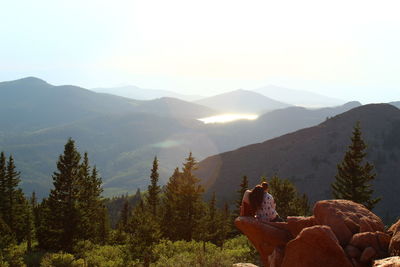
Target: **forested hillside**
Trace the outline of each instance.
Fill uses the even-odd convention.
[[[248,175],[251,187],[257,183],[260,176],[270,177],[276,175],[289,179],[303,192],[307,194],[312,202],[318,200],[332,197],[330,186],[334,179],[337,169],[337,165],[343,158],[350,141],[349,137],[356,122],[359,121],[367,147],[367,158],[375,167],[376,178],[374,182],[375,196],[383,196],[382,201],[376,206],[376,212],[382,216],[397,216],[400,212],[400,205],[397,189],[399,185],[400,167],[398,163],[400,156],[400,142],[398,138],[400,134],[400,110],[392,105],[384,104],[372,104],[359,107],[334,117],[316,126],[304,129],[269,140],[262,143],[246,146],[235,150],[210,157],[200,162],[200,167],[197,173],[210,192],[214,191],[221,192],[222,201],[230,201],[235,188],[243,175]]]
[[[73,86],[53,86],[36,78],[28,78],[20,80],[0,83],[0,90],[2,94],[0,110],[5,114],[12,114],[12,116],[2,116],[0,127],[0,148],[13,154],[20,169],[23,174],[22,187],[26,192],[36,191],[38,197],[46,196],[50,186],[50,176],[60,149],[69,136],[78,142],[80,150],[91,152],[93,161],[97,166],[104,180],[105,195],[111,196],[135,192],[138,187],[143,189],[146,185],[146,179],[152,158],[156,155],[160,158],[160,171],[161,183],[165,183],[174,169],[191,150],[200,161],[208,156],[266,140],[293,131],[320,123],[330,117],[360,105],[357,101],[333,108],[311,109],[293,107],[277,110],[264,114],[254,121],[240,121],[224,124],[204,124],[196,119],[216,113],[208,108],[174,98],[164,98],[148,101],[140,101],[104,94],[95,93],[85,89]]]

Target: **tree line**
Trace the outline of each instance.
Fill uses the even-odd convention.
[[[123,246],[126,263],[135,260],[147,266],[156,259],[153,248],[163,240],[177,241],[182,240],[203,242],[205,251],[207,242],[222,247],[227,240],[240,234],[233,225],[234,218],[239,216],[242,197],[249,184],[248,176],[243,176],[237,192],[235,204],[226,203],[221,207],[217,207],[217,196],[214,192],[208,201],[204,201],[204,189],[199,180],[194,174],[198,163],[190,152],[180,168],[176,168],[164,186],[159,185],[158,158],[154,158],[147,190],[143,194],[139,189],[134,197],[113,198],[110,202],[102,197],[102,180],[95,166],[90,166],[88,155],[79,153],[72,139],[68,139],[63,152],[58,159],[55,171],[52,176],[53,186],[48,197],[39,202],[34,193],[27,199],[18,186],[21,180],[11,155],[7,158],[3,152],[0,153],[0,260],[10,245],[26,242],[28,251],[35,249],[57,252],[78,253],[83,241],[88,241],[93,244],[119,246]],[[350,199],[372,208],[380,200],[371,198],[373,191],[369,183],[376,176],[372,173],[373,167],[370,163],[363,164],[366,145],[362,139],[359,123],[354,128],[351,144],[342,162],[338,166],[338,173],[332,186],[333,194],[338,198]],[[274,176],[269,179],[270,191],[277,204],[277,210],[281,217],[285,218],[290,215],[310,215],[310,207],[307,195],[298,193],[294,185],[288,180]],[[261,183],[267,177],[261,177]]]
[[[227,203],[222,210],[216,206],[216,194],[207,202],[203,200],[204,188],[200,185],[200,181],[193,173],[198,163],[190,152],[181,168],[176,168],[165,186],[159,186],[158,159],[154,158],[148,189],[145,193],[137,192],[135,196],[135,206],[131,205],[128,197],[122,198],[121,207],[114,229],[110,226],[109,213],[105,205],[111,202],[102,197],[102,180],[95,166],[90,166],[88,154],[81,155],[77,150],[74,140],[69,139],[65,145],[63,153],[59,156],[56,166],[56,171],[52,174],[53,186],[48,196],[41,201],[37,200],[34,193],[28,199],[19,187],[21,180],[12,156],[7,160],[3,151],[0,156],[0,264],[10,246],[27,242],[29,251],[36,250],[52,252],[78,253],[83,240],[93,244],[104,245],[123,246],[130,261],[137,260],[147,265],[153,260],[153,247],[162,240],[178,241],[179,240],[204,242],[204,249],[208,241],[221,247],[226,239],[237,234],[233,232],[232,216]],[[113,202],[119,202],[116,197]]]

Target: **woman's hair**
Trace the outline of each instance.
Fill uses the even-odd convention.
[[[264,190],[268,189],[269,188],[269,184],[266,182],[262,182],[261,186],[262,186]]]
[[[262,186],[258,185],[252,190],[252,191],[249,196],[250,205],[251,205],[254,210],[257,210],[262,204],[264,197],[264,190]]]

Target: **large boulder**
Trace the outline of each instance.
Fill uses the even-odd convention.
[[[360,260],[361,263],[370,263],[377,255],[377,251],[372,247],[368,247],[366,248],[365,248],[361,255]]]
[[[374,260],[387,257],[400,254],[400,220],[389,228],[388,232],[384,232],[384,226],[380,218],[367,209],[362,205],[346,200],[324,200],[316,203],[314,207],[314,215],[309,217],[288,217],[287,222],[263,223],[258,221],[253,217],[240,217],[235,220],[235,224],[248,238],[259,252],[264,266],[274,267],[305,266],[321,266],[370,267]],[[382,265],[375,266],[399,266],[397,265],[387,265],[387,262],[382,261]],[[381,264],[378,260],[375,264]],[[394,262],[396,258],[389,261]]]
[[[305,228],[313,226],[316,224],[314,216],[309,217],[295,216],[288,216],[287,219],[287,227],[293,237],[295,237]]]
[[[269,261],[269,267],[280,267],[282,263],[284,255],[284,247],[276,247],[272,254],[270,255],[268,259]]]
[[[344,267],[352,267],[353,265],[347,257],[343,249],[339,244],[338,240],[329,226],[317,225],[303,229],[299,235],[293,240],[288,243],[285,250],[285,254],[281,267],[317,267],[321,266],[326,267],[335,267],[339,266]]]
[[[390,235],[387,234],[382,232],[377,231],[375,232],[365,232],[354,234],[349,243],[349,244],[361,250],[362,251],[369,247],[371,247],[375,250],[377,254],[375,255],[378,257],[382,257],[386,256],[388,250],[390,239]]]
[[[244,233],[257,250],[258,251],[265,266],[269,266],[269,261],[268,257],[272,254],[276,247],[285,246],[291,238],[290,232],[273,226],[267,223],[263,223],[259,221],[252,217],[238,217],[235,221],[235,226]]]
[[[362,231],[379,231],[383,232],[384,228],[384,225],[380,218],[360,204],[347,200],[324,200],[316,203],[314,207],[314,215],[316,224],[330,226],[332,230],[338,239],[340,244],[344,246],[348,244],[353,235]]]

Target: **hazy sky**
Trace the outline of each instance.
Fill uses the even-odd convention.
[[[55,84],[74,84],[90,88],[131,84],[146,88],[174,90],[181,93],[209,95],[240,88],[252,89],[271,84],[297,89],[304,89],[348,100],[359,100],[364,103],[400,100],[400,1],[370,1],[278,0],[243,1],[227,0],[156,0],[115,0],[111,1],[93,0],[21,0],[9,1],[3,0],[0,4],[0,80],[11,80],[27,76],[36,76]]]

